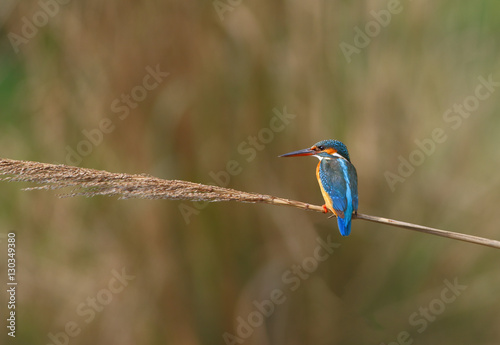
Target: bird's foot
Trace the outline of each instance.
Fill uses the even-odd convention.
[[[323,211],[323,213],[328,213],[328,207],[327,209],[326,204],[324,204],[322,205]]]

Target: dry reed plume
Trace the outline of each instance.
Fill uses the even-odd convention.
[[[324,212],[322,207],[298,201],[262,194],[245,192],[232,189],[180,180],[165,180],[144,174],[138,175],[110,172],[64,165],[59,165],[28,161],[15,160],[0,158],[0,174],[5,176],[0,180],[18,182],[30,182],[40,184],[42,186],[26,188],[26,190],[72,188],[71,192],[60,195],[64,197],[83,196],[91,197],[99,195],[117,196],[121,199],[131,198],[183,200],[216,202],[223,201],[233,201],[251,203],[263,203],[275,205],[288,206],[320,212]],[[500,248],[500,241],[494,240],[407,223],[385,218],[357,213],[353,218],[379,223],[462,241],[496,248]]]

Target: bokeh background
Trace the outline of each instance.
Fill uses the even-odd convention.
[[[360,212],[491,238],[499,239],[500,89],[496,85],[485,99],[473,103],[480,77],[500,81],[499,1],[247,1],[62,1],[4,1],[0,5],[0,149],[2,157],[82,166],[116,172],[145,173],[169,179],[182,179],[204,183],[223,183],[233,188],[285,197],[317,204],[323,203],[314,174],[316,162],[313,158],[277,159],[277,155],[309,146],[322,139],[335,138],[346,142],[359,176]],[[1,281],[6,284],[6,233],[17,233],[17,331],[15,341],[6,334],[7,297],[4,284],[0,306],[2,343],[47,344],[499,344],[500,340],[500,254],[497,250],[355,220],[351,236],[341,239],[335,221],[321,214],[283,207],[228,203],[203,205],[176,201],[120,200],[111,197],[58,199],[55,192],[20,190],[28,184],[3,182],[0,195]],[[390,189],[386,174],[397,173],[402,159],[422,157],[414,140],[428,140],[437,128],[447,137]],[[283,292],[283,302],[259,318],[257,305],[270,298],[275,288]],[[170,73],[149,90],[140,88],[150,69]],[[334,249],[323,262],[311,260],[321,241],[334,243]],[[111,293],[109,285],[121,286],[113,277],[123,270],[132,277],[120,292]],[[475,109],[462,118],[445,112],[465,102]],[[94,136],[91,147],[83,143],[104,121],[114,129]],[[291,118],[273,131],[270,121],[285,110]],[[116,109],[131,92],[138,102]],[[230,160],[238,163],[231,176],[224,173]],[[467,286],[452,293],[447,284]],[[342,49],[357,44],[357,48],[347,55]],[[83,154],[67,158],[72,149]],[[368,28],[372,37],[361,35]]]

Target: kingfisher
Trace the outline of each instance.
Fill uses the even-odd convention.
[[[281,155],[280,157],[309,156],[314,156],[318,158],[319,162],[316,169],[316,176],[325,202],[322,206],[325,214],[329,210],[337,216],[338,227],[342,236],[349,236],[351,229],[351,221],[353,212],[357,214],[358,206],[357,175],[355,167],[351,162],[347,148],[343,143],[337,140],[323,140],[306,149],[296,151]]]

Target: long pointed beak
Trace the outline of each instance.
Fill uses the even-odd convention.
[[[316,154],[316,151],[313,150],[309,148],[301,150],[300,150],[284,154],[279,156],[280,157],[286,157],[303,156],[307,156]]]

